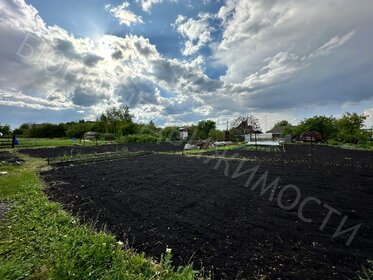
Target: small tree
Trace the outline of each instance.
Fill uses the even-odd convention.
[[[286,120],[280,120],[282,121],[277,121],[279,122],[275,123],[274,128],[277,127],[284,127],[291,126],[291,124]]]
[[[6,124],[7,125],[0,125],[0,133],[2,133],[4,135],[9,135],[11,134],[11,130],[10,125]]]
[[[338,131],[337,135],[339,140],[342,140],[343,142],[356,144],[358,143],[367,141],[367,134],[363,133],[362,128],[364,127],[364,123],[367,118],[368,117],[364,115],[360,115],[356,113],[346,113],[339,119],[338,119],[336,123]]]
[[[207,121],[200,121],[198,124],[198,132],[197,136],[202,139],[203,139],[207,138],[211,130],[213,130],[216,128],[216,124],[215,122],[210,120],[205,120]]]
[[[222,141],[224,140],[224,136],[225,136],[224,132],[219,130],[218,130],[215,129],[210,131],[208,136],[213,140],[216,141]]]
[[[324,139],[331,139],[335,137],[337,131],[336,124],[336,119],[332,117],[320,116],[316,116],[302,120],[300,124],[296,127],[285,129],[286,133],[292,134],[293,136],[298,137],[303,133],[308,130],[312,129],[317,131],[321,134]]]
[[[162,137],[163,139],[171,141],[175,141],[180,140],[179,131],[179,129],[177,127],[173,126],[167,126],[161,131]]]
[[[106,111],[106,112],[102,114],[98,120],[101,124],[101,126],[103,130],[104,131],[101,132],[118,134],[120,132],[120,128],[121,124],[126,123],[132,123],[132,116],[129,111],[129,107],[125,105],[118,108],[114,107],[107,110]]]

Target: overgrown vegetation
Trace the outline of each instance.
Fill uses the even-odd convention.
[[[360,144],[368,142],[371,138],[372,134],[368,132],[363,130],[364,126],[364,123],[368,116],[360,115],[356,113],[346,113],[339,118],[323,116],[316,116],[309,118],[305,119],[297,126],[291,126],[285,123],[285,127],[284,134],[291,134],[295,138],[299,138],[304,131],[311,130],[315,130],[321,133],[324,139],[329,141],[332,143],[343,143]]]
[[[130,249],[111,235],[103,231],[97,232],[92,226],[84,225],[61,209],[59,204],[50,202],[43,192],[43,185],[36,175],[36,171],[40,166],[40,162],[29,159],[24,166],[3,166],[1,170],[6,170],[9,175],[0,177],[0,201],[9,203],[12,207],[5,219],[0,222],[0,279],[121,279],[190,279],[201,278],[190,266],[173,269],[170,250],[166,253],[161,263],[155,263]]]

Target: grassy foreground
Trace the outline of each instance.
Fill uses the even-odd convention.
[[[0,202],[12,205],[4,220],[0,221],[0,279],[131,279],[203,279],[190,266],[173,269],[171,259],[171,252],[166,252],[161,263],[156,263],[129,249],[109,234],[104,232],[97,232],[93,227],[81,224],[66,212],[62,210],[59,204],[49,201],[43,191],[44,186],[35,173],[43,163],[34,159],[27,159],[26,163],[21,166],[0,165],[1,171],[7,171],[8,175],[0,177]]]

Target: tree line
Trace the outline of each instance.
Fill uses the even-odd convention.
[[[90,131],[99,133],[101,138],[105,140],[120,140],[124,142],[148,142],[171,141],[180,141],[179,126],[169,126],[162,128],[156,127],[152,121],[146,124],[142,123],[136,123],[127,106],[123,106],[118,108],[111,108],[106,111],[94,121],[88,121],[82,120],[75,122],[71,122],[56,124],[47,123],[39,124],[27,123],[23,124],[18,128],[12,131],[9,125],[0,125],[0,132],[4,135],[10,135],[13,133],[19,137],[42,138],[75,138],[79,139],[83,138],[85,133]],[[364,123],[367,116],[354,113],[346,113],[339,118],[331,116],[316,116],[302,120],[299,124],[295,126],[290,124],[286,119],[275,124],[275,127],[283,127],[283,135],[290,135],[295,139],[299,139],[302,133],[311,129],[320,132],[325,140],[332,142],[354,143],[352,144],[364,143],[371,139],[371,134],[364,130]],[[231,123],[231,127],[228,132],[217,129],[215,121],[209,120],[203,120],[194,125],[188,126],[188,140],[209,139],[216,141],[221,141],[225,140],[238,141],[241,135],[245,133],[245,127],[255,130],[261,130],[258,119],[253,114],[236,118]]]

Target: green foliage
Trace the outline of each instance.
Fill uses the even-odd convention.
[[[215,130],[216,128],[216,124],[214,121],[210,120],[205,120],[207,121],[201,121],[199,122],[197,127],[198,131],[197,133],[197,137],[201,139],[205,139],[208,138],[210,131]]]
[[[77,123],[71,123],[67,124],[66,136],[70,138],[74,138],[72,137],[79,138],[83,138],[84,134],[87,132],[92,131],[93,125],[92,123],[84,122],[79,122]]]
[[[274,128],[277,127],[284,127],[291,126],[291,124],[286,120],[280,120],[282,121],[277,121],[279,122],[275,123]]]
[[[170,141],[176,141],[180,140],[179,130],[178,127],[172,126],[167,126],[161,131],[161,135],[163,139]]]
[[[129,135],[121,137],[119,140],[120,143],[155,143],[160,142],[161,138],[153,135],[145,134],[131,134],[133,135]]]
[[[321,133],[324,139],[333,144],[337,144],[341,142],[345,143],[358,144],[362,144],[368,141],[369,137],[370,137],[369,133],[362,130],[364,126],[364,121],[366,120],[367,116],[354,113],[346,113],[338,119],[332,117],[320,116],[316,116],[309,118],[303,120],[298,126],[286,128],[284,134],[291,134],[294,138],[299,138],[301,134],[307,130],[312,129],[317,131]]]
[[[145,134],[156,135],[158,134],[158,130],[157,128],[152,121],[148,124],[137,124],[136,131],[137,134]]]
[[[45,123],[43,124],[35,124],[31,125],[29,132],[29,137],[40,138],[61,138],[66,136],[66,129],[65,124],[55,124]]]
[[[320,116],[314,116],[314,117],[303,120],[298,127],[294,128],[294,134],[292,134],[298,137],[304,132],[311,129],[320,132],[324,139],[330,139],[335,138],[336,132],[336,119],[332,117]]]
[[[11,135],[11,130],[10,125],[1,125],[0,123],[0,133],[2,133],[2,134],[7,136]]]
[[[358,274],[359,280],[372,280],[373,278],[373,260],[368,260],[366,266],[362,266],[362,271]]]
[[[30,132],[31,125],[30,123],[26,123],[24,124],[23,124],[18,128],[13,131],[15,135],[19,136],[23,136],[28,137]]]
[[[127,131],[124,130],[129,128],[127,127],[122,127],[126,124],[131,124],[132,122],[132,115],[130,115],[129,108],[128,106],[123,106],[118,108],[114,107],[109,109],[104,113],[103,113],[97,121],[99,125],[100,132],[118,134],[126,133],[127,135]]]
[[[213,129],[215,130],[211,130],[208,135],[212,140],[217,141],[223,141],[224,139],[224,132],[219,130]]]
[[[359,115],[356,113],[345,113],[341,118],[336,121],[336,125],[338,130],[337,135],[337,139],[345,143],[350,143],[355,144],[365,142],[368,140],[368,134],[363,132],[362,129],[364,125],[364,121],[368,118],[364,115]]]
[[[132,122],[127,121],[120,124],[119,129],[119,135],[130,135],[136,133],[137,127],[137,125],[131,121]]]
[[[229,131],[229,140],[232,141],[239,142],[240,140],[240,135],[242,135],[242,131],[239,131],[239,130],[235,128],[231,128]]]

